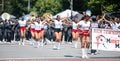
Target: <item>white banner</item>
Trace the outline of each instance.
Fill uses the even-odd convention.
[[[92,49],[102,50],[111,51],[120,51],[120,31],[115,31],[111,29],[105,29],[97,28],[93,28],[92,31]]]

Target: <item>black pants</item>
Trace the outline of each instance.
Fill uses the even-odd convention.
[[[12,31],[10,30],[9,29],[7,33],[6,40],[7,42],[11,42],[12,38],[11,33],[12,35]]]
[[[0,29],[0,41],[3,41],[3,31],[4,30]]]

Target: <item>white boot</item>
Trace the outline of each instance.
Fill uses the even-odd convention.
[[[57,47],[58,50],[60,50],[60,42],[57,42],[58,46]]]
[[[22,44],[23,39],[21,38],[20,37],[19,45],[23,45]]]
[[[88,49],[86,47],[85,49],[85,58],[89,58],[87,54]]]
[[[35,43],[35,39],[32,38],[31,41],[33,43],[31,43],[34,47]]]
[[[24,39],[23,37],[22,42],[23,47],[24,45],[25,37]]]
[[[41,41],[41,46],[43,46],[43,38]]]
[[[58,45],[57,42],[54,42],[54,44],[53,49],[57,49]]]
[[[21,45],[21,41],[17,42],[20,44],[18,45]]]
[[[77,47],[78,42],[76,40],[74,46],[76,49]]]
[[[40,42],[37,42],[37,46],[35,47],[39,48],[40,44]]]
[[[82,48],[82,58],[85,58],[85,50],[86,49]]]
[[[46,37],[46,42],[51,44],[51,40],[50,42]]]

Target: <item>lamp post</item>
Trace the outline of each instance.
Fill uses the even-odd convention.
[[[71,19],[73,19],[73,12],[72,14],[73,8],[73,0],[70,1],[70,2],[71,14]]]
[[[28,0],[28,14],[30,11],[30,0]]]
[[[4,10],[4,0],[2,0],[2,13]]]

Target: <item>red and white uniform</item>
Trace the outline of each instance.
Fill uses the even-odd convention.
[[[41,31],[45,30],[44,29],[45,23],[44,21],[41,21]]]
[[[35,24],[30,24],[30,30],[31,32],[35,32]]]
[[[83,35],[85,36],[89,36],[89,33],[88,33],[90,29],[90,21],[87,21],[86,24],[84,20],[83,20],[79,22],[79,26],[80,24],[82,31],[83,29]]]
[[[26,20],[22,21],[23,20],[19,20],[18,22],[20,26],[20,30],[26,30]]]
[[[78,32],[78,23],[72,22],[72,32],[76,32],[74,33]]]
[[[40,31],[41,33],[41,23],[35,22],[35,32],[39,33]]]

